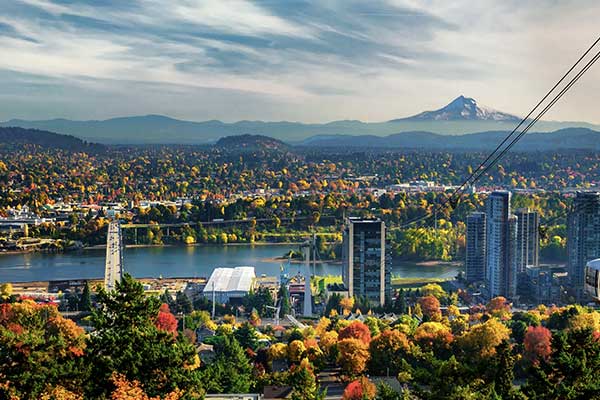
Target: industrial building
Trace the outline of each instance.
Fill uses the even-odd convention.
[[[232,299],[240,299],[246,295],[252,290],[256,276],[254,267],[246,266],[231,268],[216,268],[212,273],[206,285],[203,290],[203,295],[209,299],[213,299],[217,302],[224,303]]]

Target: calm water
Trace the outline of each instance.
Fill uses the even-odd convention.
[[[256,267],[257,275],[263,274],[275,276],[279,274],[281,262],[271,258],[281,256],[295,246],[287,244],[283,245],[164,247],[141,248],[127,248],[124,253],[125,271],[137,277],[209,277],[214,267],[231,267],[245,265]],[[0,255],[0,282],[37,281],[85,278],[101,278],[104,273],[105,250],[85,250],[80,252],[57,254],[33,253],[10,255]],[[420,266],[408,263],[393,265],[393,274],[403,277],[454,277],[457,273],[457,268],[445,266]],[[316,266],[316,274],[321,275],[330,274],[341,275],[341,264],[323,263]],[[288,273],[295,274],[301,266],[292,263]]]

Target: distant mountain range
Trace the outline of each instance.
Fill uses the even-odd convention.
[[[185,121],[158,115],[123,117],[104,120],[77,121],[64,119],[33,121],[15,119],[0,123],[3,127],[14,126],[37,129],[75,136],[88,141],[107,144],[205,144],[214,143],[222,137],[247,134],[254,135],[264,135],[291,143],[300,143],[308,138],[319,135],[371,135],[379,137],[405,132],[428,132],[444,135],[461,135],[471,133],[490,131],[511,131],[520,119],[512,115],[479,106],[474,99],[461,96],[437,111],[427,111],[411,117],[376,123],[369,123],[353,120],[337,121],[320,124],[308,124],[296,122],[285,122],[243,121],[228,123],[215,120],[199,122]],[[600,126],[582,122],[563,122],[541,121],[535,125],[536,131],[547,132],[567,128],[580,127],[600,130]]]
[[[459,151],[486,151],[495,148],[507,136],[508,132],[502,131],[490,131],[456,136],[441,135],[429,132],[406,132],[382,137],[371,135],[322,135],[314,136],[294,145],[287,144],[277,139],[261,135],[244,135],[230,136],[219,139],[213,146],[225,151],[242,152],[259,150],[292,151],[301,147],[334,152],[343,149],[352,151],[370,149],[383,149],[396,150],[403,149]],[[568,128],[557,131],[530,133],[524,136],[515,146],[514,150],[527,152],[561,150],[600,150],[600,132],[584,128]],[[89,143],[68,135],[63,135],[45,131],[15,127],[5,128],[0,127],[0,146],[7,146],[23,144],[33,144],[51,148],[59,148],[80,151],[102,151],[106,149],[104,145]]]
[[[509,132],[503,131],[490,131],[456,136],[441,135],[429,132],[406,132],[382,137],[370,135],[349,136],[351,135],[315,136],[302,141],[302,145],[307,147],[334,148],[376,148],[397,149],[402,148],[436,150],[489,150],[493,149],[502,142]],[[595,150],[600,150],[600,132],[586,128],[567,128],[551,132],[543,132],[529,133],[523,136],[519,142],[514,146],[514,150],[521,151],[540,151],[574,149]]]

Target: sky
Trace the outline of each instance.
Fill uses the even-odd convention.
[[[374,122],[398,118],[442,107],[460,94],[474,98],[481,104],[521,116],[525,114],[599,35],[600,2],[596,0],[367,0],[50,0],[4,0],[0,2],[0,119],[100,119],[131,115],[160,114],[187,120],[254,120],[318,122],[352,119]],[[599,123],[600,66],[598,62],[544,119]]]

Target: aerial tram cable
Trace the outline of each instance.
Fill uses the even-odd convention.
[[[596,53],[595,55],[569,82],[534,119],[530,121],[528,125],[501,151],[502,147],[506,144],[522,125],[527,122],[534,113],[586,57],[600,41],[600,36],[593,43],[550,90],[546,94],[519,124],[515,128],[488,156],[452,194],[439,204],[434,212],[430,211],[423,216],[414,219],[400,226],[401,230],[417,223],[428,219],[438,212],[443,212],[449,203],[453,210],[457,205],[467,185],[475,183],[486,172],[528,132],[537,122],[587,71],[600,57],[600,52]],[[500,151],[500,154],[492,160],[495,154]]]

